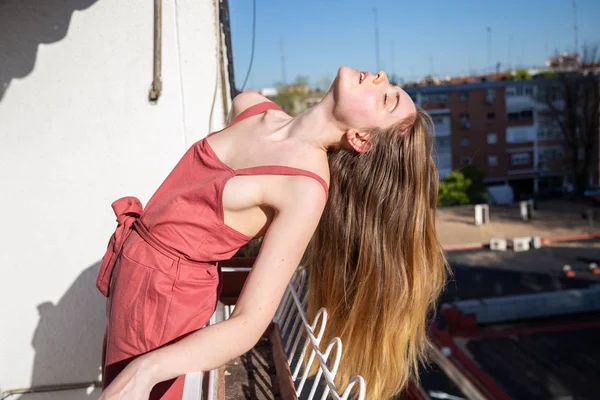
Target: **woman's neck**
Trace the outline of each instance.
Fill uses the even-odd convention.
[[[343,128],[339,124],[332,115],[333,105],[333,100],[330,92],[321,100],[321,102],[291,120],[282,128],[282,132],[287,138],[326,152],[328,148],[339,144],[344,132]]]

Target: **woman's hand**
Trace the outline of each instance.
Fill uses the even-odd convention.
[[[102,393],[98,400],[148,400],[152,389],[155,383],[148,367],[143,358],[138,358],[130,363],[110,384]]]

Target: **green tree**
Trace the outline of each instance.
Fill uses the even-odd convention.
[[[447,206],[464,205],[469,204],[469,198],[467,194],[467,191],[471,184],[470,179],[466,178],[462,172],[458,171],[453,171],[439,184],[438,205],[441,206]]]
[[[473,164],[469,164],[464,167],[460,169],[465,178],[471,181],[471,184],[468,188],[466,192],[469,199],[470,204],[475,204],[488,203],[489,197],[487,186],[484,182],[485,174],[480,168]]]
[[[516,71],[512,73],[512,78],[516,80],[524,80],[531,79],[531,75],[527,69],[520,68],[522,69],[517,69]]]
[[[324,76],[320,78],[317,82],[315,86],[315,89],[319,91],[327,91],[330,87],[333,81],[333,77],[332,79],[330,75],[324,75]]]
[[[305,75],[297,75],[294,81],[294,85],[303,86],[308,86],[310,82],[310,77]]]
[[[595,45],[586,45],[583,49],[582,65],[578,69],[563,71],[558,71],[558,78],[548,80],[541,85],[538,92],[539,101],[546,106],[545,114],[559,127],[563,137],[565,152],[564,164],[566,168],[572,175],[576,195],[582,196],[587,186],[594,157],[592,153],[598,149],[600,108],[600,76],[591,72],[594,66],[600,62],[600,48]]]
[[[274,102],[282,108],[287,114],[293,115],[295,110],[295,104],[296,96],[292,93],[284,86],[280,86],[278,89],[278,94],[274,96],[268,96],[269,99]]]

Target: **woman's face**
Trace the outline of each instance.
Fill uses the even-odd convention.
[[[365,131],[375,128],[385,128],[397,123],[412,114],[416,114],[416,108],[410,96],[398,86],[391,85],[385,72],[381,71],[376,74],[371,74],[365,71],[360,71],[341,66],[332,85],[333,96],[335,104],[333,113],[336,119],[349,128],[359,131]]]

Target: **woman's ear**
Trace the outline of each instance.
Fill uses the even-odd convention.
[[[369,134],[365,132],[360,132],[356,130],[352,129],[348,129],[345,133],[345,137],[348,144],[351,148],[358,152],[364,152],[368,151],[370,147],[369,144]]]

